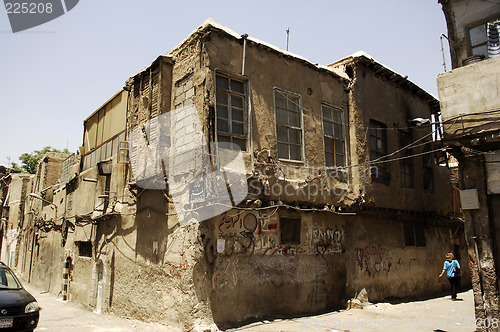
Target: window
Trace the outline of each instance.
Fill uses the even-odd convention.
[[[274,93],[276,120],[277,139],[278,149],[278,158],[287,160],[302,161],[303,141],[302,134],[302,111],[300,105],[300,96],[295,94],[285,92],[284,90],[275,89]]]
[[[281,244],[285,244],[296,245],[300,244],[301,223],[301,219],[299,218],[280,217],[280,226]]]
[[[1,268],[0,269],[0,289],[5,290],[14,289],[18,289],[23,288],[14,274],[9,268],[3,267]]]
[[[374,120],[370,120],[369,124],[370,146],[370,157],[371,161],[379,160],[387,154],[387,127],[383,124]],[[371,165],[371,176],[373,181],[375,181],[388,184],[390,181],[390,168],[388,162],[384,162],[386,159],[382,159],[380,163],[375,163]]]
[[[428,152],[432,151],[431,150],[431,144],[429,143],[424,146],[422,158],[423,166],[423,174],[424,178],[423,180],[424,186],[424,190],[432,192],[434,189],[433,167],[434,165],[433,158],[433,154]]]
[[[473,55],[483,54],[485,58],[489,58],[492,54],[492,52],[497,55],[498,51],[498,35],[500,28],[500,20],[494,20],[487,22],[469,29],[470,54]],[[490,43],[490,50],[488,50],[488,43]]]
[[[104,143],[95,150],[86,154],[83,158],[83,170],[93,167],[98,163],[109,159],[113,156],[116,155],[119,149],[119,145],[121,141],[125,141],[125,131],[110,140]]]
[[[78,252],[80,257],[92,257],[92,242],[88,241],[76,241],[75,243],[78,248]]]
[[[345,136],[343,112],[341,108],[335,108],[324,104],[321,105],[323,124],[325,159],[326,166],[331,167],[345,166],[346,162],[345,149]]]
[[[405,158],[400,160],[401,174],[401,183],[402,187],[410,188],[414,188],[414,169],[413,158],[409,158],[412,154],[412,148],[406,148],[412,141],[411,133],[400,131],[399,135],[400,149],[402,149],[401,157]]]
[[[222,73],[216,73],[216,116],[217,138],[217,142],[226,142],[235,144],[243,151],[247,151],[246,144],[247,137],[246,118],[246,93],[244,81]]]
[[[409,246],[424,247],[426,246],[425,229],[425,225],[421,223],[417,223],[405,222],[403,225],[405,246]]]

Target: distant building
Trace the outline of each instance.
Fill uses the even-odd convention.
[[[479,322],[488,322],[499,317],[500,220],[500,98],[499,94],[500,84],[500,3],[494,1],[440,0],[448,27],[448,36],[453,70],[440,74],[437,79],[443,119],[444,140],[450,151],[459,161],[459,168],[462,206],[465,216],[465,226],[477,318]],[[489,326],[477,325],[484,328]]]
[[[0,238],[1,253],[0,260],[6,264],[13,266],[17,265],[19,248],[18,245],[19,232],[23,226],[25,218],[29,212],[25,210],[25,205],[28,193],[31,192],[31,186],[34,175],[28,174],[20,174],[12,173],[0,178],[0,200],[1,208],[0,212],[1,222]]]
[[[460,258],[466,255],[462,222],[450,207],[450,172],[435,164],[431,127],[415,129],[409,121],[439,113],[439,102],[422,89],[362,52],[326,66],[314,64],[299,56],[244,35],[240,35],[210,19],[167,54],[159,56],[152,64],[129,78],[124,88],[84,121],[84,139],[80,153],[52,163],[60,173],[60,181],[48,180],[46,168],[39,168],[34,192],[49,202],[32,200],[34,213],[23,239],[26,248],[34,248],[22,256],[23,266],[32,266],[30,277],[35,284],[99,311],[109,311],[124,316],[172,324],[188,330],[197,325],[217,324],[224,327],[259,318],[303,315],[341,307],[364,287],[373,302],[390,297],[427,296],[448,290],[448,284],[435,282],[442,265],[444,253],[454,250]],[[465,284],[468,276],[467,264],[463,264]]]

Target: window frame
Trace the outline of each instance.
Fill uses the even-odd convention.
[[[300,94],[293,92],[277,87],[273,87],[273,92],[274,112],[275,118],[276,140],[276,152],[278,159],[283,161],[295,163],[302,163],[305,161],[304,126],[304,121],[302,107],[302,98]],[[298,106],[299,122],[299,127],[288,125],[278,124],[278,108],[283,109],[283,108],[277,106],[277,93],[280,93],[294,96],[298,98]],[[279,140],[279,130],[278,126],[284,127],[287,129],[298,130],[300,134],[300,144],[290,143],[288,138],[288,142],[283,142]],[[300,156],[300,160],[295,159],[285,158],[279,157],[279,144],[287,144],[288,148],[288,158],[291,154],[290,145],[299,146]],[[293,110],[288,110],[286,111],[293,112]],[[287,100],[288,103],[288,97]]]
[[[249,123],[248,108],[249,98],[248,87],[249,81],[246,77],[219,70],[214,70],[214,106],[215,138],[216,142],[222,141],[219,137],[228,137],[230,142],[240,147],[240,151],[248,151],[249,147]],[[242,111],[243,115],[241,120],[233,120],[233,107],[238,110],[239,108],[232,105],[231,100],[231,95],[242,97],[243,101],[242,106]],[[219,126],[218,105],[227,106],[227,114],[228,132],[219,131]],[[243,93],[231,89],[231,81],[237,81],[243,84]],[[228,94],[227,105],[219,103],[217,96],[220,91]],[[234,122],[241,123],[243,127],[243,135],[234,133],[232,127]],[[218,87],[217,80],[218,77],[222,77],[228,79],[228,90],[222,87]],[[235,138],[237,140],[244,141],[243,145],[234,142]],[[219,118],[223,119],[225,118],[221,117]]]
[[[279,216],[280,238],[280,245],[301,245],[302,222],[302,218],[299,216],[289,216]],[[293,239],[284,239],[283,234],[283,229],[292,230]],[[285,224],[288,227],[284,227]]]
[[[488,41],[487,32],[487,24],[496,20],[500,20],[500,16],[498,14],[487,18],[487,19],[480,21],[470,25],[465,28],[466,32],[467,52],[468,56],[472,56],[478,54],[484,54],[484,59],[488,59],[489,57],[487,49]],[[483,42],[472,45],[471,30],[481,27],[484,27],[485,33],[485,39]],[[474,49],[480,48],[486,46],[486,53],[479,52],[474,54]]]
[[[120,142],[125,141],[126,137],[126,131],[122,131],[115,135],[94,149],[89,151],[84,155],[82,157],[83,160],[81,166],[83,171],[84,171],[97,165],[99,162],[109,160],[114,156],[118,154]],[[108,150],[108,143],[110,147]],[[116,148],[116,154],[115,151],[115,146]],[[104,160],[103,157],[103,152],[104,154]],[[104,152],[102,151],[104,147]]]
[[[434,193],[435,188],[434,181],[435,180],[434,175],[434,160],[433,153],[429,153],[427,152],[432,151],[432,146],[430,142],[426,144],[425,144],[422,150],[422,163],[423,173],[422,171],[423,179],[423,187],[424,191],[430,193]],[[430,184],[430,188],[426,188],[426,176],[428,175],[430,174],[431,179]]]
[[[81,258],[92,258],[94,250],[93,243],[92,241],[75,241],[74,243],[78,250],[78,257]]]
[[[325,166],[333,168],[341,167],[345,167],[347,164],[347,153],[345,120],[344,115],[344,110],[340,107],[336,106],[323,102],[321,105],[321,112],[323,135],[323,146],[324,150]],[[342,133],[341,132],[342,139],[335,138],[333,130],[331,135],[327,135],[325,131],[325,121],[332,125],[336,124],[340,124]],[[326,140],[329,139],[334,141],[333,148],[334,146],[333,159],[334,165],[328,165],[327,153],[331,153],[326,151]],[[324,115],[324,108],[328,108],[332,110],[331,111],[340,113],[340,123],[333,120],[333,117],[331,120],[326,118]],[[337,152],[336,150],[337,146],[336,142],[341,140],[343,148],[343,165],[337,165]]]
[[[413,157],[408,157],[410,158],[405,158],[400,160],[400,165],[401,185],[403,188],[414,189],[415,187],[415,170]],[[412,132],[400,130],[398,134],[400,148],[402,157],[407,157],[413,155],[413,149],[411,148],[406,149],[405,147],[411,144],[413,141]],[[411,183],[407,184],[405,180],[407,175],[411,179]],[[407,169],[410,169],[409,175],[407,172]]]
[[[369,137],[369,150],[370,162],[371,162],[384,156],[388,155],[388,146],[387,129],[387,125],[379,121],[370,118],[369,123],[368,131]],[[391,178],[391,168],[389,163],[386,159],[381,161],[383,162],[370,164],[371,165],[370,170],[377,166],[377,171],[375,174],[371,171],[371,177],[372,181],[385,184],[390,184]],[[374,136],[377,140],[377,143],[379,139],[383,141],[382,147],[383,151],[376,151],[372,149],[372,140]],[[384,137],[378,137],[378,135],[373,135],[374,130],[382,132]],[[381,170],[386,175],[380,176]],[[375,152],[378,156],[373,156]],[[374,144],[377,146],[378,148],[378,144]]]
[[[425,230],[426,226],[425,223],[405,221],[403,224],[403,235],[404,247],[413,247],[422,248],[426,247],[426,234]],[[422,237],[419,237],[417,234],[421,232]]]

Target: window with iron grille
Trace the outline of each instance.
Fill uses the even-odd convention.
[[[387,155],[387,128],[385,124],[379,122],[374,120],[370,120],[369,125],[370,147],[370,160],[373,161],[380,160],[380,162],[376,162],[371,165],[371,176],[373,181],[375,181],[387,184],[390,182],[390,166],[386,159],[381,158]]]
[[[337,167],[346,165],[345,142],[344,116],[342,109],[323,104],[321,106],[323,125],[325,156],[325,162],[327,167]]]
[[[400,160],[401,174],[401,183],[402,187],[409,188],[414,188],[414,167],[413,158],[411,157],[412,153],[412,148],[405,148],[412,143],[412,138],[411,133],[402,131],[399,131],[399,139],[402,159]]]
[[[276,122],[278,153],[278,158],[286,160],[301,161],[303,160],[303,143],[302,120],[302,112],[300,104],[300,95],[287,92],[280,89],[274,89],[274,94]]]
[[[243,151],[247,151],[247,138],[246,97],[245,81],[222,73],[216,73],[216,116],[217,138],[217,142],[226,142],[235,144]]]
[[[432,153],[430,153],[431,149],[431,144],[429,143],[424,146],[422,158],[423,166],[423,174],[424,178],[423,180],[424,186],[424,190],[430,192],[434,191],[434,178],[433,174],[434,162],[434,158]]]

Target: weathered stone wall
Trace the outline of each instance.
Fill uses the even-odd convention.
[[[330,212],[309,213],[288,211],[282,208],[271,208],[262,210],[246,211],[234,209],[209,221],[210,228],[208,232],[203,234],[205,245],[205,260],[210,266],[210,292],[211,306],[215,321],[222,326],[268,316],[279,317],[306,314],[342,306],[344,302],[347,273],[345,255],[345,231],[348,221],[347,217],[336,215]],[[297,243],[289,240],[284,229],[290,221],[291,217],[299,223],[297,231]]]
[[[8,208],[4,215],[2,217],[7,219],[6,223],[2,221],[4,234],[1,243],[1,261],[12,267],[16,267],[18,263],[19,252],[18,251],[18,245],[19,227],[22,226],[24,219],[26,197],[27,195],[27,189],[34,176],[25,174],[10,174],[7,180],[3,179],[4,184],[6,185],[5,189],[8,194],[8,201],[6,193],[3,199],[7,200],[2,202],[2,209]]]
[[[431,126],[410,128],[410,120],[417,118],[429,119],[431,115],[431,109],[429,103],[410,89],[400,85],[395,81],[384,77],[376,72],[386,70],[375,70],[365,63],[371,62],[368,58],[357,61],[347,62],[346,66],[351,68],[353,78],[350,95],[351,103],[349,115],[351,139],[353,143],[351,149],[351,162],[361,167],[354,167],[353,172],[358,179],[359,187],[364,189],[365,193],[364,200],[367,204],[382,208],[433,212],[443,216],[449,214],[448,205],[450,194],[449,172],[447,168],[433,164],[433,191],[424,190],[423,158],[420,154],[424,152],[424,143],[432,141]],[[414,188],[406,188],[401,185],[401,161],[397,160],[387,163],[391,175],[389,184],[379,183],[371,180],[370,173],[370,120],[374,120],[387,125],[387,153],[391,155],[385,160],[398,159],[407,155],[418,155],[412,158],[414,173]],[[411,133],[413,145],[411,149],[404,149],[400,152],[394,153],[402,148],[399,137],[400,130]],[[431,149],[437,148],[433,144]]]
[[[438,89],[442,111],[442,116],[444,123],[445,139],[451,142],[455,139],[459,140],[461,137],[469,135],[485,135],[489,132],[493,132],[498,129],[497,117],[497,112],[500,108],[500,99],[486,96],[497,96],[498,87],[500,84],[500,58],[494,57],[440,74],[437,79],[438,85]]]
[[[371,301],[381,301],[387,298],[417,297],[422,298],[449,291],[449,284],[445,278],[437,278],[443,267],[446,253],[454,252],[462,268],[462,288],[470,287],[470,275],[464,238],[458,244],[452,240],[450,228],[456,230],[461,228],[460,223],[450,224],[437,220],[425,227],[425,247],[405,246],[403,224],[420,219],[408,217],[398,219],[393,216],[382,216],[374,217],[360,215],[350,219],[346,232],[347,236],[346,245],[347,276],[348,280],[346,292],[351,295],[358,293],[361,289],[366,288]]]
[[[54,185],[59,179],[61,174],[62,164],[64,160],[68,157],[68,154],[51,152],[47,152],[41,160],[37,172],[37,180],[35,184],[34,192],[39,193]],[[52,199],[50,196],[48,200]]]
[[[451,230],[460,231],[460,222],[453,225],[436,219],[425,228],[425,247],[405,246],[403,222],[414,222],[418,217],[397,218],[388,216],[351,215],[344,216],[328,212],[297,212],[293,210],[270,208],[250,211],[234,209],[209,221],[210,230],[202,235],[205,245],[205,260],[210,266],[211,306],[215,321],[222,327],[268,316],[276,317],[295,316],[344,307],[347,300],[365,288],[371,301],[382,301],[388,298],[425,297],[449,292],[449,285],[446,279],[436,278],[443,268],[444,255],[449,252],[455,252],[462,266],[462,288],[470,287],[470,277],[464,239],[458,243],[451,238]],[[286,237],[289,218],[300,219],[298,243],[288,243]]]
[[[499,300],[498,271],[495,265],[494,250],[494,240],[493,236],[491,214],[488,202],[488,196],[486,192],[485,181],[486,176],[482,157],[468,157],[462,156],[459,160],[459,170],[461,174],[461,186],[465,189],[469,189],[473,188],[478,189],[479,209],[467,210],[464,211],[466,236],[468,248],[468,254],[474,292],[474,297],[476,318],[491,319],[498,318],[500,313]]]
[[[33,248],[31,278],[31,282],[37,287],[46,291],[52,292],[58,295],[61,293],[64,249],[61,244],[61,239],[60,234],[53,232],[45,232],[39,231],[38,234],[34,236],[35,242]],[[26,276],[29,272],[29,268],[25,272]],[[31,256],[26,258],[30,260]],[[29,263],[26,266],[29,267]]]
[[[306,62],[279,53],[265,46],[248,41],[245,50],[245,78],[249,87],[249,112],[251,120],[249,127],[250,153],[243,153],[244,158],[248,161],[256,163],[250,170],[249,174],[257,172],[255,182],[249,184],[258,192],[257,198],[267,201],[272,200],[319,205],[329,204],[350,205],[356,198],[352,195],[354,184],[348,185],[343,173],[336,178],[326,175],[321,110],[322,103],[342,108],[347,127],[348,112],[346,86],[347,82],[335,74],[318,68]],[[304,157],[302,162],[280,162],[277,157],[276,123],[274,99],[275,87],[299,95],[303,122]],[[208,105],[214,106],[215,70],[238,77],[242,74],[242,67],[244,47],[241,40],[233,40],[222,33],[211,32],[205,40],[204,46],[208,59],[207,65],[212,71],[207,77],[206,89],[209,94]],[[348,135],[346,139],[347,151],[351,149]],[[267,191],[262,183],[268,180]],[[268,158],[269,154],[279,167]],[[309,185],[315,189],[309,190]],[[336,188],[338,194],[333,193]]]
[[[94,272],[100,270],[98,266],[102,261],[102,278],[96,272],[92,288],[101,285],[102,293],[101,305],[99,294],[94,290],[95,307],[102,306],[103,310],[109,310],[121,316],[151,321],[161,322],[189,330],[195,325],[213,323],[208,307],[205,303],[208,299],[206,288],[203,284],[206,273],[205,267],[201,264],[203,244],[198,237],[198,225],[180,228],[172,202],[166,190],[161,190],[161,185],[154,188],[148,187],[148,176],[142,177],[145,181],[128,184],[127,180],[133,180],[137,177],[129,166],[113,163],[109,186],[116,197],[113,210],[112,196],[107,209],[97,223],[95,242]],[[132,109],[129,118],[128,134],[136,128],[145,124],[150,125],[157,115],[169,112],[174,107],[180,108],[196,104],[198,112],[203,110],[203,90],[200,86],[204,80],[199,71],[195,74],[195,70],[200,67],[198,43],[173,54],[171,64],[163,64],[167,67],[160,75],[161,79],[152,82],[148,89],[155,91],[159,89],[161,105],[157,114],[151,113],[151,103],[146,99],[148,92],[143,90],[138,94],[133,93],[137,84],[131,84]],[[152,155],[148,165],[152,166],[159,161],[162,151],[157,155]],[[168,134],[171,143],[175,144],[176,137],[159,129],[159,134]],[[133,79],[143,82],[148,68],[144,72]],[[153,169],[152,176],[158,175],[158,169]]]

